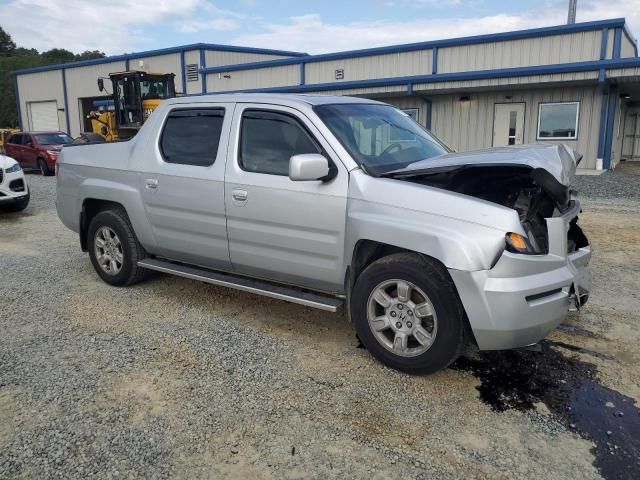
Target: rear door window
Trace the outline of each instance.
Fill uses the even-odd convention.
[[[177,109],[170,112],[165,123],[160,141],[160,149],[165,162],[171,163],[206,167],[213,165],[216,159],[220,140],[225,112],[223,108],[207,108],[203,109]]]
[[[22,139],[23,135],[21,134],[15,134],[9,138],[8,143],[14,144],[17,145],[21,145],[22,143]]]

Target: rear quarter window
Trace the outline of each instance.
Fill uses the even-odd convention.
[[[164,125],[160,141],[160,149],[165,162],[171,163],[206,167],[212,165],[216,159],[222,131],[222,126],[225,112],[223,108],[212,108],[208,109],[180,109],[171,111],[168,116]]]

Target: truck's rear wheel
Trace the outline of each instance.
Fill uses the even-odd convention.
[[[459,356],[465,345],[465,318],[463,309],[452,281],[444,268],[438,263],[411,253],[398,253],[383,258],[369,265],[357,279],[351,299],[351,311],[359,337],[371,354],[383,363],[391,367],[408,373],[419,374],[432,373],[446,367]]]
[[[89,255],[94,268],[98,274],[106,283],[116,286],[126,286],[139,282],[144,278],[146,270],[138,266],[137,262],[146,256],[145,251],[138,241],[124,209],[115,209],[100,212],[92,219],[89,225],[87,235]]]

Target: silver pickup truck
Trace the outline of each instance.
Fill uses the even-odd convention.
[[[468,342],[475,342],[481,350],[517,348],[536,343],[560,323],[569,310],[585,303],[590,287],[590,246],[576,220],[580,209],[568,186],[580,155],[561,145],[510,147],[456,154],[400,110],[378,101],[346,97],[262,94],[231,94],[173,99],[162,104],[133,139],[126,142],[65,147],[57,165],[57,212],[64,225],[76,232],[98,275],[112,286],[132,285],[153,270],[247,291],[326,310],[338,311],[344,303],[364,346],[383,363],[409,373],[430,373],[453,362]]]

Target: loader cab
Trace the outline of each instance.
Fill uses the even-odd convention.
[[[133,137],[152,112],[163,100],[175,97],[174,74],[156,74],[139,71],[127,71],[129,72],[113,73],[108,76],[112,83],[115,112],[115,127],[118,133],[118,138],[123,139]],[[101,78],[98,84],[100,89],[100,82]]]

